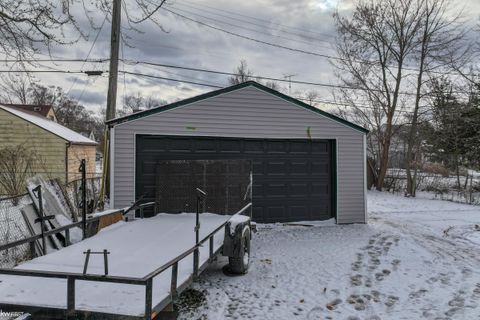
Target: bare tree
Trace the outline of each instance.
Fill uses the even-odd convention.
[[[402,106],[405,101],[402,96],[402,92],[405,76],[404,72],[405,64],[415,48],[415,43],[420,27],[420,9],[416,4],[418,0],[369,0],[356,3],[352,17],[341,17],[338,12],[334,14],[338,36],[337,47],[337,53],[341,59],[335,63],[337,74],[345,89],[340,92],[349,103],[353,102],[352,106],[357,109],[357,114],[365,118],[371,116],[356,103],[351,97],[361,98],[373,111],[374,121],[364,121],[375,126],[369,128],[375,133],[378,147],[377,180],[376,189],[381,190],[386,175],[391,141],[395,128],[394,124],[398,116],[397,112]]]
[[[413,4],[419,6],[420,14],[418,18],[420,21],[420,28],[414,53],[414,58],[418,66],[414,107],[408,134],[406,158],[407,187],[406,194],[410,196],[415,196],[416,180],[418,167],[414,158],[414,150],[422,141],[418,135],[418,128],[420,104],[423,95],[422,90],[425,85],[424,78],[424,73],[429,72],[439,67],[443,67],[443,72],[449,61],[456,60],[455,57],[458,52],[462,52],[463,41],[465,33],[462,25],[459,20],[460,14],[452,15],[451,5],[449,0],[423,0]],[[412,174],[412,165],[414,165],[414,169]]]
[[[2,100],[2,102],[11,103],[16,103],[27,104],[28,96],[28,90],[33,80],[30,79],[28,75],[22,74],[16,75],[12,73],[8,73],[5,75],[1,76],[0,89],[1,90],[0,97]]]
[[[0,48],[4,54],[19,60],[24,60],[45,49],[49,52],[54,45],[64,45],[76,43],[79,38],[88,36],[78,22],[75,14],[87,17],[91,27],[98,29],[94,23],[94,17],[99,11],[107,17],[111,17],[112,7],[112,0],[89,1],[83,0],[60,0],[56,1],[50,0],[21,1],[15,0],[1,0],[0,5]],[[156,15],[166,0],[155,1],[143,0],[122,1],[125,10],[126,22],[123,26],[124,30],[134,30],[139,31],[136,26],[147,20],[151,21],[164,30]]]
[[[4,147],[0,152],[0,182],[1,192],[9,196],[13,196],[21,194],[25,192],[26,180],[33,175],[35,158],[33,155],[32,150],[27,148],[23,145]]]
[[[316,100],[318,98],[319,94],[317,91],[313,90],[308,90],[305,94],[305,98],[304,98],[308,104],[312,106],[316,106],[317,103]]]
[[[131,95],[126,95],[124,98],[124,106],[120,113],[121,115],[125,115],[161,106],[167,104],[167,101],[150,96],[145,97],[139,92],[135,93],[137,94]]]
[[[267,87],[274,90],[278,91],[282,91],[282,87],[277,83],[279,82],[271,81],[267,81],[263,84]],[[257,82],[261,83],[263,82],[259,79],[257,79]]]
[[[2,0],[0,3],[0,47],[5,55],[19,59],[27,58],[40,49],[45,48],[50,49],[53,44],[63,44],[72,43],[79,39],[74,36],[68,40],[63,33],[67,27],[72,26],[80,33],[80,29],[69,10],[72,0],[67,0],[56,1],[48,0],[30,1]]]
[[[229,82],[232,86],[233,85],[249,81],[253,79],[253,73],[248,67],[246,60],[242,59],[239,66],[234,70],[234,75],[229,78]]]

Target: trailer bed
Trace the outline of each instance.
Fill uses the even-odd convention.
[[[21,264],[16,269],[62,272],[82,273],[85,259],[84,252],[88,250],[96,251],[109,250],[108,267],[110,276],[131,277],[141,278],[191,248],[195,243],[195,214],[185,213],[181,214],[159,214],[154,217],[128,222],[118,222],[90,238],[63,249]],[[140,317],[145,314],[145,286],[138,285],[77,280],[75,284],[75,310]],[[2,305],[12,305],[41,308],[60,309],[67,309],[67,279],[58,279],[8,275],[0,275],[0,310]],[[171,272],[164,272],[153,278],[153,306],[157,305],[170,296]],[[203,213],[200,217],[200,238],[207,236],[227,221],[232,216]],[[191,279],[193,267],[193,253],[178,263],[178,282],[179,286]],[[102,255],[91,255],[87,274],[104,275],[104,261]],[[221,248],[224,238],[224,228],[220,228],[215,234],[213,243],[215,252]],[[200,248],[200,265],[205,265],[209,258],[209,245]]]

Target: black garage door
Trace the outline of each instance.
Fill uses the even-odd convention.
[[[253,217],[254,221],[265,223],[310,220],[325,220],[335,216],[335,177],[334,142],[329,140],[288,140],[221,138],[199,137],[173,137],[138,135],[136,143],[136,196],[145,195],[147,200],[154,200],[155,188],[155,165],[158,161],[171,160],[204,160],[227,159],[250,159],[253,164]]]

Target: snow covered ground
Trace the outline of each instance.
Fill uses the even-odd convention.
[[[223,274],[222,268],[227,262],[224,258],[208,269],[194,288],[206,294],[206,301],[196,308],[182,311],[180,319],[339,319],[343,320],[408,319],[480,319],[480,208],[446,201],[403,197],[384,193],[368,192],[369,225],[318,226],[260,225],[252,241],[252,259],[249,273],[245,276],[229,277]]]

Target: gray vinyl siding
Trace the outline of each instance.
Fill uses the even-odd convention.
[[[127,207],[135,198],[135,136],[140,134],[189,136],[300,139],[336,139],[337,146],[337,223],[364,223],[366,218],[365,177],[364,133],[261,90],[251,86],[217,96],[120,124],[114,127],[112,151],[113,173],[112,178],[114,207]]]

